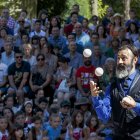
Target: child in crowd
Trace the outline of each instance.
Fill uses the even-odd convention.
[[[5,107],[2,112],[2,114],[7,120],[11,128],[13,125],[14,118],[14,114],[12,110],[12,109]]]
[[[84,124],[84,117],[83,113],[79,110],[78,110],[74,112],[72,118],[71,122],[68,126],[67,128],[66,137],[65,139],[68,140],[74,139],[75,140],[80,140],[87,139],[89,136],[89,128],[87,128]]]
[[[46,98],[42,97],[38,100],[38,107],[44,111],[43,114],[43,122],[48,122],[49,118],[48,104],[48,100]]]
[[[84,122],[86,122],[87,118],[91,116],[90,103],[89,99],[86,97],[80,97],[75,104],[75,108],[80,110],[83,114],[84,116]]]
[[[26,120],[24,112],[20,111],[19,111],[15,114],[14,119],[14,123],[22,126],[24,131],[25,138],[27,138],[28,134],[30,129],[27,123],[25,123],[25,118]]]
[[[34,109],[34,115],[38,116],[43,119],[43,115],[45,114],[43,114],[44,112],[41,108],[37,107]]]
[[[0,140],[8,140],[8,138],[10,135],[9,136],[10,132],[10,128],[7,126],[9,125],[7,119],[5,117],[1,116],[0,117]]]
[[[97,130],[99,127],[99,121],[97,117],[97,116],[92,114],[87,120],[86,124],[89,128],[90,132],[90,136],[97,136]]]
[[[32,101],[25,101],[24,105],[23,106],[23,111],[25,114],[25,121],[27,124],[31,124],[32,123],[33,109],[33,105]]]
[[[15,103],[14,96],[9,94],[10,95],[7,95],[4,99],[5,106],[12,109],[12,110],[15,114],[19,109],[20,111],[21,107],[18,107],[18,108],[13,105],[15,105],[14,101]]]
[[[61,134],[62,134],[66,133],[66,129],[68,124],[71,120],[70,111],[71,103],[69,101],[65,100],[63,100],[60,105],[61,109],[60,107],[60,110],[59,114],[61,119],[62,129]]]
[[[34,116],[32,120],[32,121],[34,125],[31,129],[29,133],[29,140],[43,140],[41,139],[45,140],[46,133],[44,133],[46,132],[42,130],[42,121],[40,117],[38,116]]]
[[[8,140],[25,140],[24,131],[22,126],[18,124],[15,124],[13,128],[12,135],[11,133],[11,138]]]
[[[61,132],[61,127],[62,129],[61,124],[61,120],[59,114],[52,114],[50,117],[50,121],[48,125],[49,126],[46,126],[45,130],[47,134],[48,139],[51,140],[55,140],[60,136]]]
[[[37,90],[35,94],[34,104],[38,106],[38,102],[40,98],[44,97],[44,93],[43,90]]]

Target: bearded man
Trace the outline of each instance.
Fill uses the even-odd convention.
[[[138,54],[137,50],[134,46],[130,45],[126,45],[128,46],[124,46],[120,47],[117,56],[116,78],[116,81],[108,86],[106,90],[105,95],[103,99],[100,98],[99,94],[101,91],[95,82],[91,81],[90,84],[93,105],[95,109],[99,119],[100,119],[104,122],[107,122],[110,118],[112,116],[114,127],[114,131],[113,140],[126,140],[124,139],[131,140],[140,140],[140,74],[136,67],[137,62],[138,58]],[[124,101],[124,97],[128,99]]]

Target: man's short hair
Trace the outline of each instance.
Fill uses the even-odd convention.
[[[23,52],[19,49],[17,49],[16,51],[15,49],[15,54],[22,54],[23,56]]]
[[[138,51],[136,47],[134,45],[128,44],[130,45],[124,45],[119,48],[118,51],[124,50],[128,49],[131,50],[131,51],[135,57],[136,57],[140,56],[138,55]]]
[[[76,12],[72,12],[70,15],[71,18],[73,15],[77,15],[78,17],[78,13]]]
[[[37,23],[41,23],[41,20],[37,19],[35,22],[35,25]]]

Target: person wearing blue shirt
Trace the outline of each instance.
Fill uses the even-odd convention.
[[[92,81],[90,83],[92,98],[93,106],[95,109],[99,119],[101,119],[105,124],[112,116],[113,120],[114,128],[114,133],[113,140],[125,140],[123,139],[132,140],[136,140],[140,139],[140,85],[140,72],[136,69],[136,65],[138,60],[138,54],[137,50],[134,46],[130,45],[127,45],[120,47],[117,56],[116,76],[116,80],[112,83],[106,88],[105,95],[103,99],[102,100],[98,93],[102,92],[98,86],[97,85],[97,84]],[[124,101],[124,97],[128,99]]]

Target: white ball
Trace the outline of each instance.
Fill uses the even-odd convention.
[[[102,76],[104,72],[104,71],[101,67],[97,67],[95,70],[95,75],[98,76]]]
[[[128,97],[124,97],[122,100],[122,102],[125,102],[129,104],[131,101],[132,100]]]
[[[84,57],[90,57],[92,55],[92,51],[89,49],[84,49],[83,53]]]

